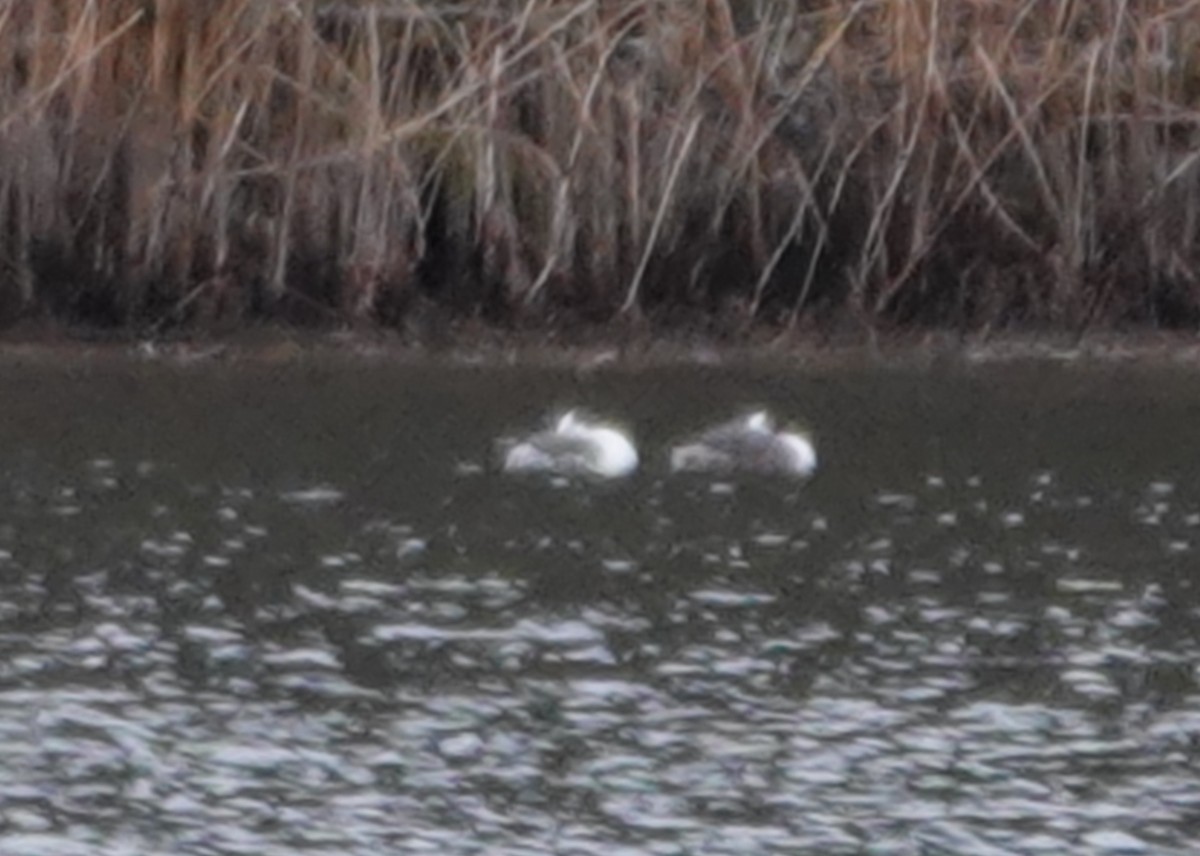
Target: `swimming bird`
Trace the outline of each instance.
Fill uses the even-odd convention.
[[[564,475],[584,475],[602,478],[615,478],[630,475],[638,466],[638,454],[630,438],[616,427],[608,423],[590,420],[573,410],[568,410],[556,420],[552,428],[540,431],[507,445],[503,453],[502,469],[507,472],[540,472]]]
[[[670,468],[676,472],[699,472],[720,473],[747,472],[808,477],[815,471],[817,463],[815,447],[806,433],[777,430],[773,417],[766,410],[759,410],[709,429],[691,439],[676,445],[670,450]]]

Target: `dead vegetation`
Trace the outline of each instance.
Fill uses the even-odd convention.
[[[626,318],[740,329],[746,325],[822,325],[1075,328],[1129,323],[1181,327],[1200,323],[1200,1],[1024,0],[492,0],[472,4],[421,0],[10,0],[0,6],[0,320],[34,316],[153,331],[266,317],[305,322],[407,325],[436,314],[521,326]]]

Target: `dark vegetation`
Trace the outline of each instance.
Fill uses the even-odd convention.
[[[148,333],[231,326],[263,318],[318,325],[375,324],[412,331],[429,318],[477,319],[504,330],[643,321],[726,333],[757,325],[785,330],[829,327],[1061,330],[1132,325],[1191,328],[1200,323],[1200,3],[1192,0],[535,0],[324,2],[318,0],[10,0],[0,5],[0,324],[31,318]]]

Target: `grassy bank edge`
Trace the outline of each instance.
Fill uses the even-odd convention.
[[[954,370],[1027,363],[1049,366],[1177,368],[1200,372],[1200,335],[1145,329],[1123,332],[1100,331],[1081,336],[1052,332],[984,335],[949,332],[840,333],[801,339],[758,333],[732,341],[684,335],[630,334],[614,337],[609,329],[599,327],[565,336],[545,333],[447,336],[433,341],[406,340],[386,330],[319,332],[262,324],[220,336],[185,337],[168,340],[142,340],[119,334],[94,335],[95,331],[25,326],[0,338],[0,368],[122,366],[285,368],[306,366],[351,367],[403,366],[479,370],[540,369],[574,372],[580,376],[673,367],[717,370],[743,367],[810,372],[853,370]]]

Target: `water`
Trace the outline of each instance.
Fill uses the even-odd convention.
[[[1200,813],[1200,604],[1194,580],[1200,536],[1200,389],[1186,373],[1014,368],[936,373],[677,369],[576,378],[568,373],[427,369],[115,367],[68,370],[7,366],[0,375],[0,842],[4,854],[605,854],[1191,854]],[[579,403],[626,418],[639,432],[646,468],[629,483],[587,487],[502,478],[483,469],[492,437],[536,422],[549,405]],[[665,441],[750,403],[805,417],[818,431],[823,470],[809,485],[664,478]]]

